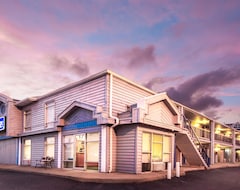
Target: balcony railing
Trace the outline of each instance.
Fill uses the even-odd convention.
[[[222,142],[232,143],[232,141],[233,141],[231,137],[227,137],[223,135],[219,134],[215,134],[215,140],[224,141]]]
[[[207,129],[202,129],[195,127],[193,127],[193,129],[198,137],[203,138],[211,139],[210,138],[210,131],[206,130]]]

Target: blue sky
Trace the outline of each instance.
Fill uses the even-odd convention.
[[[112,70],[135,82],[146,86],[157,92],[167,91],[170,97],[225,123],[240,121],[240,25],[240,1],[236,0],[167,0],[60,0],[42,1],[20,0],[0,0],[0,61],[1,65],[0,76],[1,92],[14,98],[21,99],[31,96],[40,95],[106,69]]]

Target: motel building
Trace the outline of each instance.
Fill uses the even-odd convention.
[[[36,97],[31,97],[21,100],[15,100],[0,93],[0,164],[10,164],[35,166],[36,161],[45,156],[54,157],[53,167],[57,168],[76,169],[83,171],[136,173],[162,171],[166,170],[169,162],[173,170],[177,161],[182,166],[203,166],[207,169],[210,165],[227,162],[231,163],[240,162],[240,131],[227,125],[218,122],[188,107],[170,99],[166,93],[157,93],[133,82],[111,71],[107,70],[66,86],[44,95]]]

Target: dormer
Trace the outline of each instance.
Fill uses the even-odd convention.
[[[96,119],[96,114],[100,112],[101,111],[99,107],[97,110],[97,107],[92,105],[87,104],[82,102],[74,101],[73,103],[66,108],[63,112],[59,114],[58,119],[58,126],[62,126],[79,123]]]
[[[167,95],[166,93],[160,93],[155,95],[144,98],[138,101],[135,107],[132,112],[132,122],[135,123],[142,123],[149,124],[170,129],[172,130],[176,130],[177,126],[179,125],[178,116],[179,114],[177,109],[170,99]]]

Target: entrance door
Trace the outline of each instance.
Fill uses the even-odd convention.
[[[85,145],[86,141],[85,134],[80,134],[75,136],[75,146],[76,150],[75,159],[75,167],[82,168],[84,169],[85,167]]]

